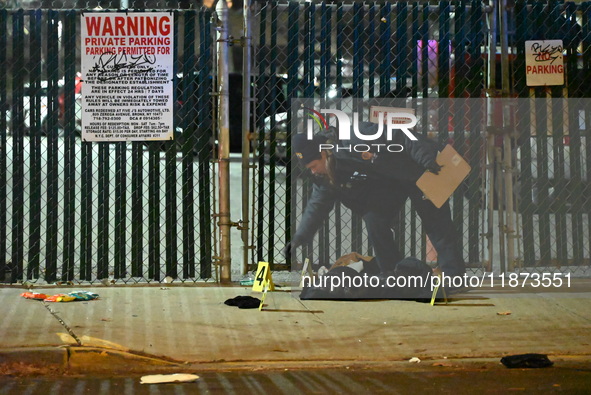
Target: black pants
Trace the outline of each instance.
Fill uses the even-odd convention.
[[[373,247],[375,256],[382,272],[390,271],[394,269],[395,264],[405,258],[400,252],[394,240],[393,226],[405,204],[407,197],[411,199],[413,205],[421,219],[425,230],[438,254],[438,261],[439,267],[446,275],[451,276],[463,275],[465,271],[465,266],[462,254],[460,239],[453,223],[448,202],[438,209],[428,200],[424,200],[423,195],[419,188],[412,182],[405,181],[370,193],[366,201],[363,218],[367,228],[369,240]]]

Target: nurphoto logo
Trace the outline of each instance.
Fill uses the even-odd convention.
[[[402,152],[404,147],[400,144],[394,144],[376,143],[382,139],[385,132],[386,141],[390,142],[393,138],[394,131],[399,130],[403,132],[410,140],[417,141],[416,136],[409,130],[417,124],[417,119],[414,114],[407,112],[386,112],[380,111],[377,115],[377,130],[371,134],[364,134],[359,129],[359,116],[357,112],[353,112],[353,120],[352,124],[348,114],[343,111],[334,109],[321,109],[318,111],[310,108],[304,107],[303,108],[308,117],[306,127],[306,135],[308,140],[312,140],[314,135],[314,122],[319,126],[321,130],[329,130],[329,125],[326,119],[322,114],[329,114],[336,117],[338,127],[337,132],[338,140],[352,141],[351,130],[357,140],[366,141],[369,143],[352,144],[345,146],[340,146],[330,143],[319,144],[319,151],[326,150],[331,150],[355,152],[370,152],[368,151],[381,152],[385,151],[392,152]]]

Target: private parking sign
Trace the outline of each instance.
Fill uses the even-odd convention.
[[[134,141],[167,140],[173,139],[173,67],[174,15],[168,12],[104,12],[84,13],[81,17],[81,67],[83,83],[82,88],[82,140],[87,141]]]

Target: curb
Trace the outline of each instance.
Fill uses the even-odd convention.
[[[74,374],[105,374],[120,376],[132,373],[196,373],[208,371],[239,371],[329,369],[394,369],[402,371],[422,371],[434,369],[481,368],[492,369],[496,368],[505,369],[500,362],[500,358],[459,358],[424,360],[419,363],[410,363],[406,360],[361,361],[357,360],[312,360],[236,361],[185,362],[134,352],[129,352],[98,347],[70,346],[0,349],[0,370],[5,374],[14,375],[41,374],[38,372],[66,372]],[[557,365],[588,366],[591,362],[591,355],[550,355],[551,360]]]
[[[114,371],[139,371],[152,370],[162,368],[178,367],[182,363],[154,356],[131,352],[103,348],[76,346],[71,346],[67,348],[67,367],[75,371],[81,370],[86,371],[90,370],[95,372]]]
[[[54,347],[17,348],[5,349],[0,349],[0,369],[4,368],[9,372],[18,372],[22,370],[45,371],[68,371],[74,373],[136,372],[165,370],[180,367],[184,363],[164,358],[147,355],[141,353],[129,352],[105,348],[77,346],[58,346]]]
[[[9,364],[30,363],[35,365],[44,366],[60,367],[61,368],[66,367],[68,362],[68,352],[66,348],[62,347],[36,347],[32,348],[20,348],[0,349],[0,364]],[[34,360],[34,364],[30,362]]]

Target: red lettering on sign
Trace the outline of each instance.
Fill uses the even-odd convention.
[[[156,36],[166,36],[170,34],[171,30],[171,18],[168,16],[159,17],[155,16],[118,16],[114,17],[102,16],[85,16],[87,33],[88,36],[135,36],[139,35]]]
[[[526,73],[529,74],[561,74],[565,71],[563,65],[538,65],[536,66],[527,66],[526,69]]]

